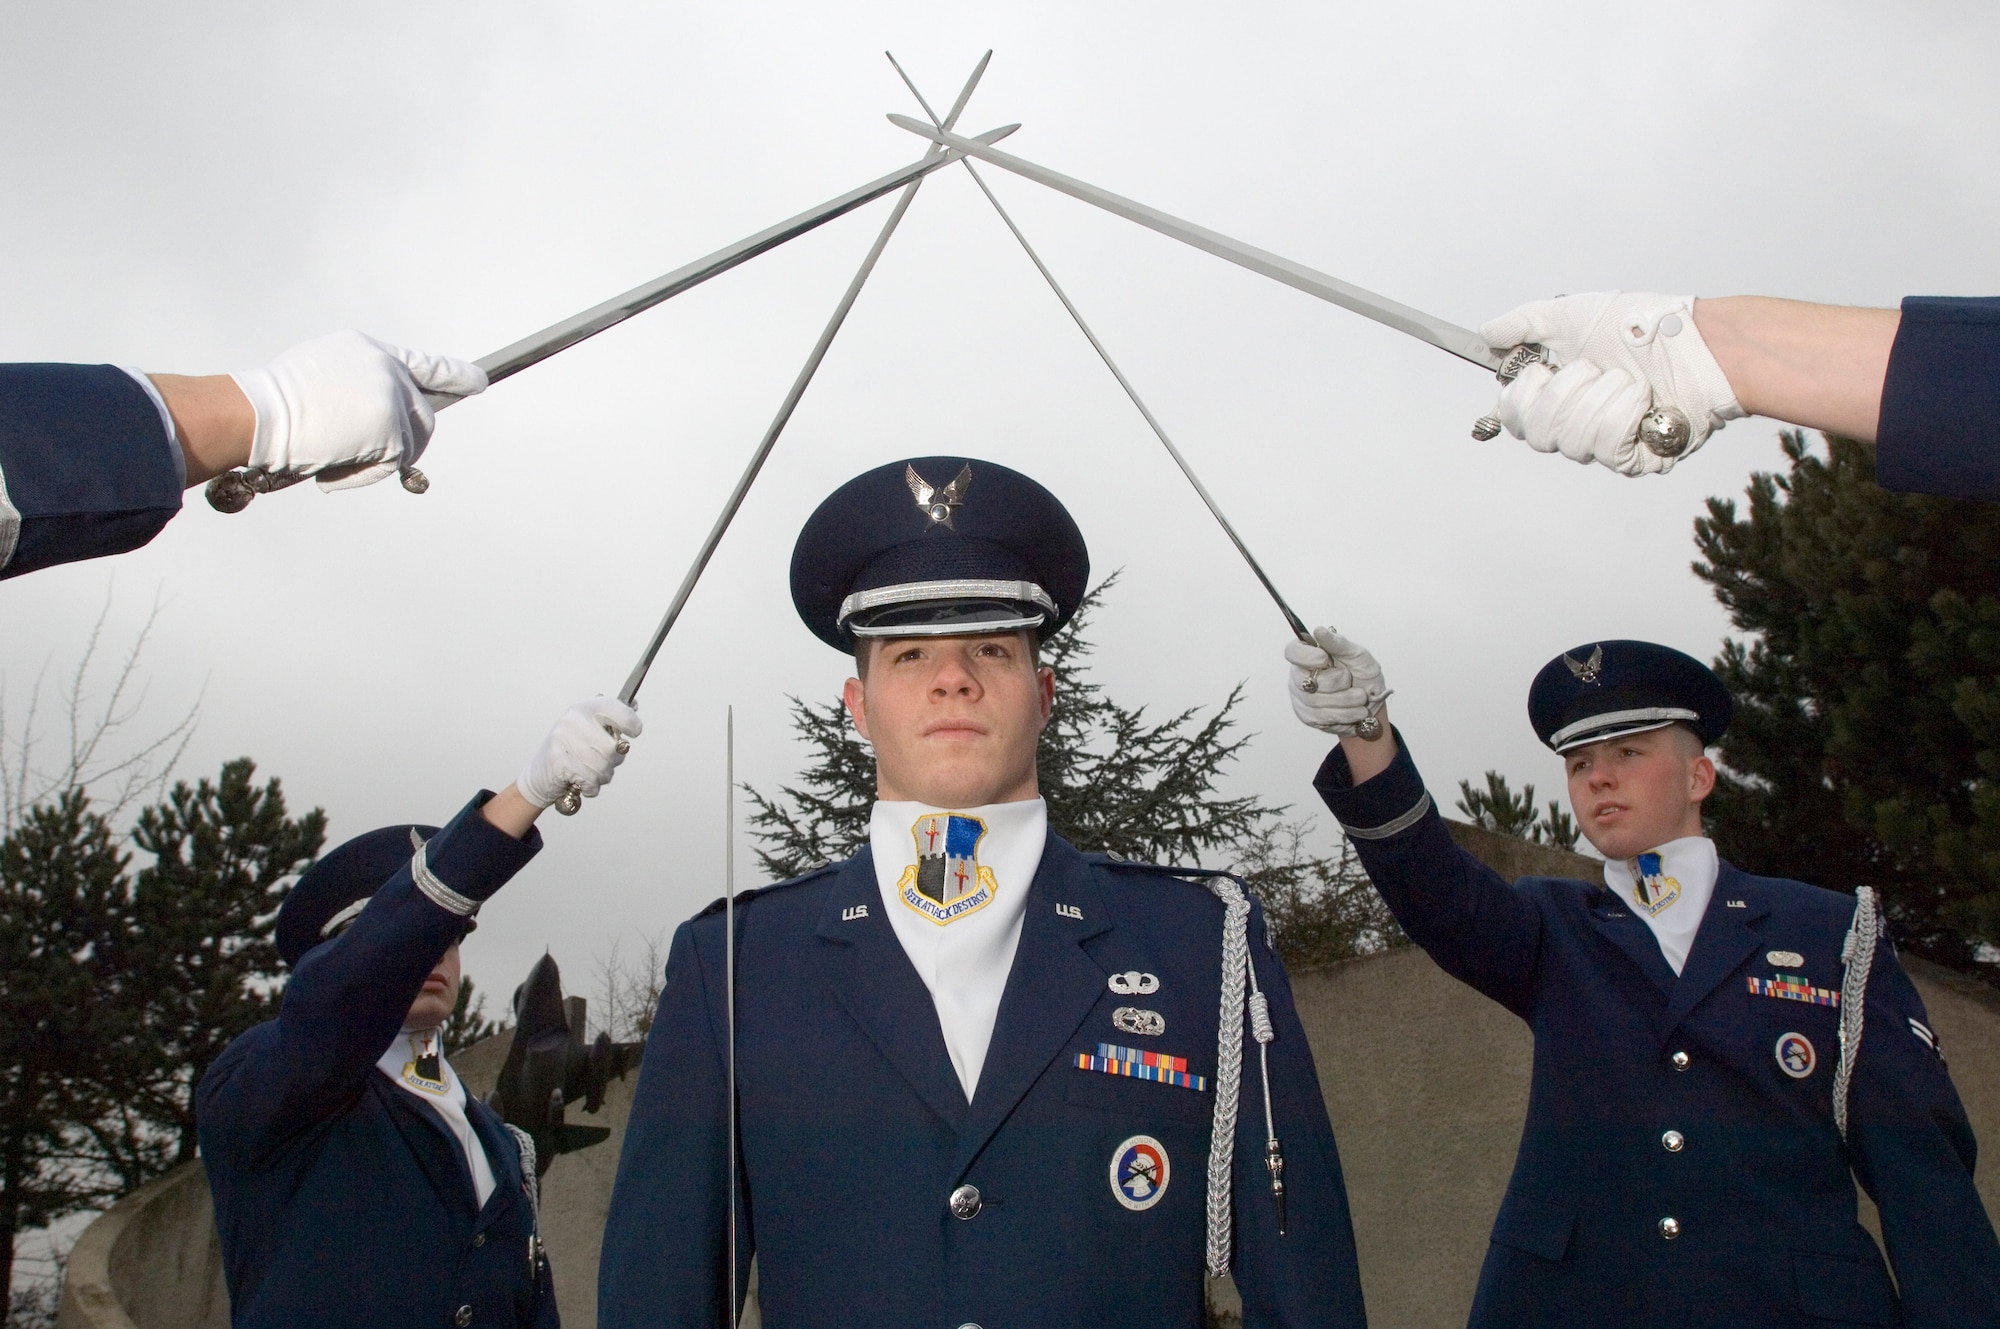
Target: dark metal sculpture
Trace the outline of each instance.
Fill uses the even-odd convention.
[[[601,1143],[611,1135],[608,1127],[566,1124],[567,1107],[581,1100],[585,1113],[596,1114],[603,1105],[606,1086],[640,1063],[644,1042],[614,1042],[605,1031],[585,1044],[587,1002],[583,997],[563,997],[558,965],[546,952],[514,994],[515,1027],[512,1044],[488,1103],[509,1123],[527,1132],[535,1143],[538,1177],[546,1172],[556,1156]]]

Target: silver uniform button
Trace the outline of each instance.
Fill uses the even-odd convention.
[[[1666,1240],[1675,1240],[1681,1233],[1681,1226],[1677,1219],[1669,1216],[1660,1219],[1657,1226],[1661,1236]]]
[[[1691,1065],[1689,1055],[1684,1051],[1675,1051],[1670,1058],[1675,1070],[1684,1071]]]
[[[981,1326],[976,1323],[968,1322],[958,1327],[958,1329],[981,1329]]]
[[[981,1212],[982,1202],[979,1190],[974,1185],[966,1184],[955,1189],[949,1197],[948,1204],[951,1213],[960,1220],[969,1220]]]
[[[1661,1143],[1666,1150],[1671,1153],[1678,1153],[1684,1148],[1685,1138],[1681,1133],[1675,1130],[1667,1130],[1661,1138]]]
[[[459,1306],[454,1317],[454,1322],[460,1329],[464,1329],[471,1324],[473,1317],[473,1310],[470,1304]]]

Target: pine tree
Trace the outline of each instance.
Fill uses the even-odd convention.
[[[1705,812],[1723,855],[1750,871],[1797,878],[1842,891],[1867,883],[1882,889],[1901,946],[1955,967],[1972,968],[1979,944],[2000,938],[2000,506],[1885,491],[1875,484],[1873,445],[1829,435],[1822,457],[1798,431],[1782,441],[1790,473],[1753,476],[1744,516],[1732,500],[1711,499],[1694,529],[1701,558],[1694,566],[1748,640],[1726,642],[1716,668],[1738,702],[1735,720],[1718,748],[1725,770]]]
[[[116,989],[107,961],[129,923],[123,854],[107,821],[90,810],[86,794],[73,789],[51,803],[27,809],[0,846],[0,1283],[10,1287],[16,1236],[80,1210],[100,1207],[121,1190],[119,1178],[101,1167],[88,1133],[77,1123],[102,1119],[113,1107],[103,1085],[104,1008]]]
[[[508,1021],[489,1019],[485,1013],[485,994],[476,992],[473,980],[466,975],[462,980],[453,1010],[442,1029],[441,1036],[445,1053],[450,1056],[505,1029]]]
[[[1042,661],[1056,676],[1058,701],[1037,753],[1038,785],[1048,808],[1050,829],[1087,853],[1107,851],[1146,861],[1237,869],[1265,898],[1275,942],[1289,965],[1320,963],[1400,943],[1401,933],[1350,858],[1313,857],[1303,848],[1308,824],[1286,822],[1285,809],[1252,796],[1219,797],[1215,789],[1225,767],[1241,753],[1249,738],[1233,735],[1240,684],[1207,714],[1193,706],[1153,721],[1144,706],[1122,706],[1088,676],[1089,626],[1104,594],[1117,582],[1115,573],[1089,592],[1066,628],[1043,646]],[[770,797],[746,785],[761,866],[774,880],[796,875],[824,861],[848,857],[865,845],[875,793],[874,759],[838,700],[822,706],[792,698],[793,724],[814,756],[797,780]]]
[[[285,972],[274,941],[276,913],[292,881],[316,856],[325,839],[326,816],[318,808],[292,820],[278,779],[256,787],[250,758],[227,761],[215,781],[177,782],[163,801],[141,812],[132,841],[155,860],[137,874],[131,891],[132,926],[119,960],[133,999],[124,1005],[140,1044],[130,1060],[126,1090],[148,1123],[171,1141],[174,1163],[196,1156],[193,1086],[234,1037],[275,1014]]]
[[[1467,779],[1459,782],[1461,794],[1456,807],[1471,823],[1499,833],[1572,850],[1580,834],[1571,814],[1555,799],[1548,800],[1545,813],[1538,815],[1535,808],[1535,788],[1533,784],[1524,785],[1521,795],[1514,794],[1506,777],[1493,769],[1485,773],[1486,789],[1475,789]]]

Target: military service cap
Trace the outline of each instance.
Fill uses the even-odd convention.
[[[1683,722],[1694,730],[1705,745],[1715,743],[1726,729],[1733,713],[1733,699],[1719,678],[1703,663],[1673,648],[1641,641],[1611,640],[1575,648],[1550,661],[1536,676],[1528,697],[1529,718],[1539,738],[1557,753],[1604,740]]]
[[[276,944],[287,967],[295,967],[310,949],[339,935],[361,911],[369,899],[400,870],[409,864],[416,847],[437,833],[438,827],[406,824],[386,827],[353,838],[317,860],[295,883],[282,904],[276,924]],[[469,932],[474,920],[467,918]]]
[[[791,591],[800,616],[817,637],[839,650],[852,651],[856,638],[965,635],[1032,629],[1044,640],[1070,620],[1088,587],[1088,554],[1081,532],[1063,505],[1037,481],[1001,465],[958,457],[922,457],[880,466],[846,483],[825,500],[804,524],[791,563]]]

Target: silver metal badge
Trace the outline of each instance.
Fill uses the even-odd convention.
[[[1127,1210],[1144,1211],[1156,1205],[1164,1194],[1171,1180],[1171,1166],[1165,1146],[1152,1136],[1135,1135],[1120,1143],[1113,1153],[1108,1171],[1111,1190],[1118,1203]]]
[[[1782,1071],[1791,1078],[1803,1080],[1811,1076],[1816,1066],[1816,1052],[1811,1042],[1805,1035],[1795,1032],[1788,1032],[1781,1035],[1774,1048],[1774,1054]]]
[[[1768,952],[1766,958],[1768,963],[1775,967],[1782,968],[1797,968],[1803,966],[1805,962],[1804,957],[1799,953],[1786,950],[1773,950]]]
[[[1582,683],[1593,684],[1599,681],[1603,660],[1603,652],[1601,644],[1595,646],[1589,658],[1583,662],[1578,662],[1565,652],[1561,658],[1575,678]]]
[[[967,462],[956,477],[940,490],[935,488],[910,466],[906,466],[906,482],[914,497],[918,507],[924,511],[932,524],[951,527],[954,508],[962,504],[972,479],[971,465]]]
[[[1163,1016],[1154,1011],[1132,1007],[1120,1007],[1115,1010],[1112,1017],[1115,1026],[1120,1030],[1129,1034],[1145,1036],[1156,1036],[1164,1033],[1166,1025]]]
[[[1110,974],[1108,981],[1109,990],[1118,995],[1149,995],[1159,990],[1161,982],[1156,975],[1137,971]]]

